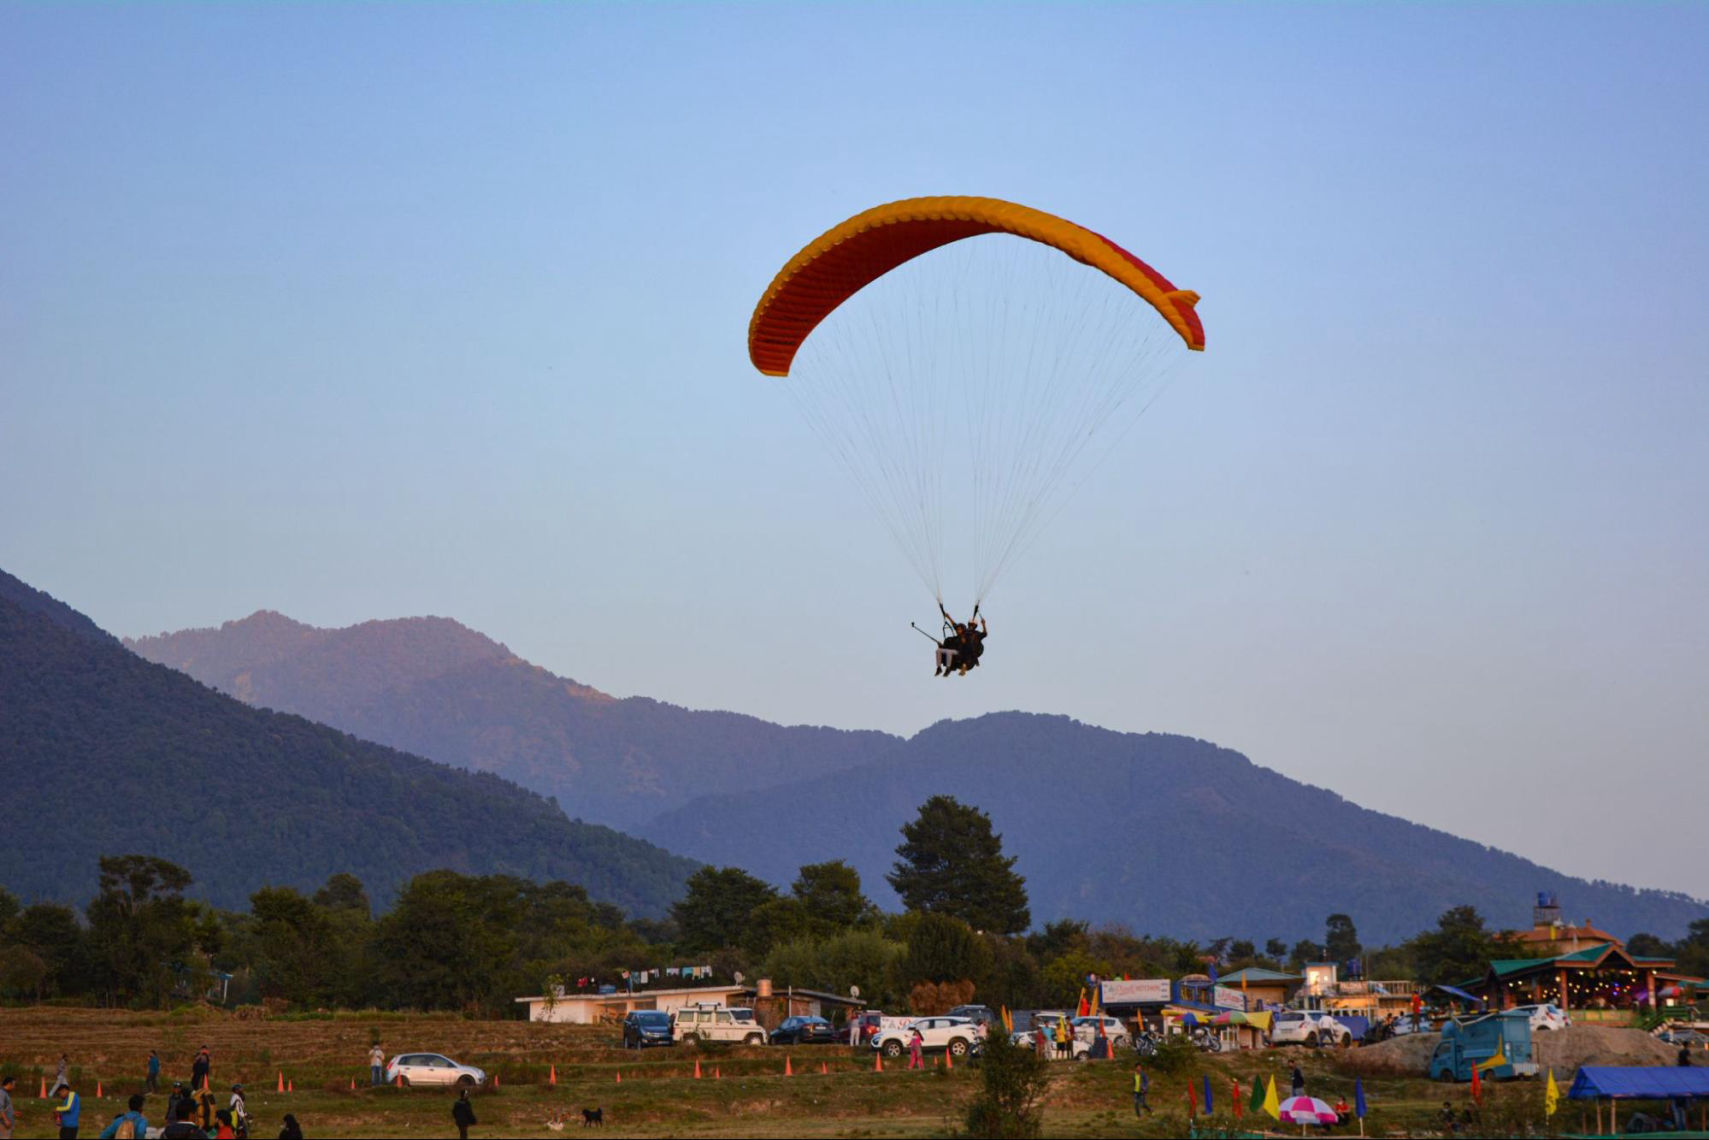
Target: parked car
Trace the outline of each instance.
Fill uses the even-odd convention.
[[[1530,1016],[1532,1032],[1556,1030],[1568,1028],[1571,1024],[1570,1015],[1551,1002],[1514,1007],[1520,1011],[1526,1012]]]
[[[922,1048],[929,1051],[945,1050],[954,1058],[964,1058],[978,1046],[983,1036],[982,1027],[967,1018],[944,1016],[916,1018],[900,1026],[886,1026],[872,1038],[872,1046],[888,1058],[898,1058],[908,1051],[914,1030],[919,1029],[922,1039]]]
[[[770,1032],[770,1044],[778,1045],[835,1044],[846,1041],[846,1035],[839,1034],[829,1021],[821,1017],[805,1016],[788,1017]]]
[[[395,1056],[386,1069],[386,1079],[389,1084],[416,1085],[438,1085],[470,1088],[484,1085],[488,1078],[484,1070],[471,1066],[463,1065],[445,1056],[434,1053],[414,1053]]]
[[[1093,1041],[1102,1033],[1108,1040],[1112,1050],[1128,1044],[1128,1031],[1126,1025],[1118,1018],[1106,1014],[1072,1018],[1070,1024],[1073,1035],[1071,1054],[1076,1060],[1090,1054]]]
[[[1322,1012],[1285,1010],[1277,1013],[1272,1023],[1271,1040],[1273,1045],[1300,1044],[1315,1047],[1322,1045],[1349,1045],[1352,1041],[1352,1031],[1328,1014]]]
[[[964,1017],[988,1029],[999,1021],[996,1014],[989,1006],[979,1004],[957,1005],[948,1011],[948,1016]]]
[[[1035,1029],[1042,1027],[1053,1033],[1057,1022],[1071,1016],[1068,1012],[1061,1010],[1038,1010],[1031,1013],[1028,1023],[1029,1027]]]
[[[766,1043],[765,1030],[751,1019],[752,1010],[741,1009],[749,1018],[745,1020],[737,1017],[737,1010],[715,1005],[696,1005],[679,1008],[674,1017],[674,1025],[677,1037],[682,1040],[730,1042],[751,1045],[762,1045]]]
[[[663,1046],[676,1044],[671,1015],[667,1011],[653,1010],[636,1010],[626,1014],[622,1023],[624,1048],[642,1049],[649,1046]]]

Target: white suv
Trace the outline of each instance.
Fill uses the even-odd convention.
[[[1071,1055],[1076,1060],[1089,1055],[1101,1027],[1111,1050],[1128,1045],[1128,1029],[1121,1020],[1111,1015],[1074,1017],[1070,1023],[1073,1033]]]
[[[945,1050],[954,1058],[965,1058],[983,1037],[983,1027],[968,1018],[943,1016],[917,1018],[899,1027],[885,1027],[872,1038],[872,1046],[888,1058],[897,1058],[910,1049],[914,1030],[919,1029],[924,1050]]]
[[[385,1072],[387,1083],[406,1085],[443,1085],[463,1087],[477,1087],[485,1084],[488,1075],[482,1070],[472,1066],[462,1065],[442,1055],[429,1053],[401,1054],[392,1059]]]
[[[1307,1011],[1280,1011],[1275,1016],[1270,1034],[1272,1045],[1303,1044],[1314,1047],[1321,1045],[1350,1045],[1352,1040],[1351,1030],[1327,1013]]]
[[[712,1005],[694,1005],[681,1008],[674,1015],[673,1024],[677,1041],[714,1041],[739,1043],[749,1045],[763,1045],[767,1043],[766,1033],[752,1018],[752,1011],[748,1009],[735,1009]]]

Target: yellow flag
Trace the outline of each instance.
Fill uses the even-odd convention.
[[[1477,1070],[1487,1071],[1506,1064],[1507,1062],[1501,1047],[1498,1043],[1497,1051],[1493,1055],[1476,1065]]]
[[[1551,1066],[1548,1072],[1547,1081],[1545,1088],[1545,1113],[1546,1117],[1552,1116],[1558,1111],[1559,1091]]]
[[[1280,1104],[1277,1092],[1275,1078],[1273,1074],[1269,1079],[1263,1103],[1263,1110],[1275,1119],[1280,1120]]]

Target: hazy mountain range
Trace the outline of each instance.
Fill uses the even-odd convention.
[[[6,788],[7,816],[0,834],[0,884],[27,899],[82,901],[94,893],[99,855],[141,853],[170,858],[196,875],[196,893],[222,906],[244,907],[251,892],[266,884],[315,889],[335,872],[354,872],[382,906],[412,874],[435,868],[573,881],[634,913],[658,916],[680,893],[695,864],[606,827],[571,821],[550,801],[506,781],[419,759],[293,715],[257,710],[133,654],[79,613],[0,571],[0,780]]]
[[[1028,883],[1036,922],[1067,916],[1128,925],[1137,931],[1198,937],[1320,937],[1328,913],[1351,913],[1367,941],[1394,941],[1414,934],[1449,906],[1472,902],[1503,927],[1525,924],[1535,891],[1554,891],[1573,915],[1625,934],[1645,929],[1672,938],[1709,908],[1687,896],[1574,879],[1507,853],[1363,808],[1255,764],[1238,753],[1183,736],[1113,733],[1064,718],[1011,713],[936,725],[908,740],[881,733],[781,727],[744,715],[693,711],[641,698],[620,700],[522,661],[503,646],[445,618],[418,618],[323,631],[264,611],[220,627],[128,641],[135,651],[252,703],[289,710],[437,760],[493,772],[555,797],[570,815],[618,826],[696,860],[743,867],[783,885],[802,863],[842,857],[860,869],[872,897],[893,906],[885,881],[901,826],[930,794],[949,793],[990,813]]]

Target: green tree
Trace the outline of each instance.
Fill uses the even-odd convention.
[[[915,820],[902,827],[904,842],[895,849],[900,858],[887,878],[908,909],[955,916],[977,929],[1012,935],[1025,930],[1031,923],[1024,878],[1012,870],[1016,858],[1002,855],[1001,837],[994,833],[988,814],[942,794],[923,803]]]
[[[1492,958],[1500,957],[1504,943],[1487,930],[1481,914],[1472,905],[1461,905],[1448,910],[1439,917],[1436,929],[1419,934],[1408,944],[1414,958],[1420,979],[1430,984],[1456,984],[1484,975]]]
[[[754,959],[763,958],[773,946],[810,935],[816,928],[808,909],[797,897],[774,897],[754,908],[744,925],[740,937],[742,945]]]
[[[39,903],[27,907],[16,917],[14,929],[17,945],[31,952],[42,964],[37,983],[37,999],[84,992],[88,984],[88,952],[86,936],[71,908],[55,904]]]
[[[333,1000],[333,971],[338,965],[336,930],[330,913],[292,888],[264,888],[251,896],[251,914],[254,920],[254,971],[262,996],[281,998],[300,1006],[319,1005]]]
[[[1288,955],[1289,966],[1297,972],[1307,963],[1322,961],[1323,951],[1321,946],[1309,940],[1300,940],[1294,944]]]
[[[341,871],[329,877],[327,881],[314,895],[313,902],[324,909],[338,911],[359,911],[364,917],[371,917],[372,911],[371,904],[364,885],[356,875]]]
[[[1353,920],[1346,914],[1336,913],[1326,918],[1326,936],[1324,946],[1325,959],[1340,964],[1358,958],[1362,950]]]
[[[827,934],[846,929],[875,917],[876,910],[862,892],[862,884],[859,872],[841,859],[827,862],[802,866],[791,889],[793,896],[803,904],[817,931]]]
[[[987,981],[992,964],[991,951],[982,938],[964,921],[945,914],[928,913],[921,915],[908,940],[906,953],[901,964],[902,980],[907,987],[922,981],[937,983],[968,980],[978,988]]]
[[[470,877],[446,869],[417,875],[404,885],[392,910],[378,922],[375,933],[376,980],[395,1004],[426,1009],[503,1008],[502,980],[514,962],[525,911],[524,898],[528,883],[506,876]]]
[[[164,859],[146,855],[100,856],[98,893],[87,907],[90,952],[109,1001],[132,1000],[158,1007],[164,1005],[182,977],[197,990],[211,975],[208,957],[199,944],[198,933],[215,934],[201,928],[201,909],[182,898],[182,891],[194,881],[189,871]]]
[[[1691,922],[1685,937],[1673,945],[1671,953],[1676,957],[1681,973],[1700,977],[1709,976],[1709,917]]]
[[[752,913],[778,896],[773,887],[740,869],[703,867],[688,878],[684,897],[673,906],[672,913],[679,930],[680,946],[688,952],[709,951],[741,945],[743,933]]]
[[[1286,943],[1280,938],[1270,938],[1265,942],[1264,953],[1268,958],[1279,963],[1285,960],[1288,955],[1288,949]]]

